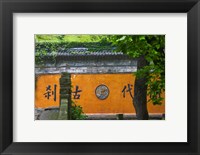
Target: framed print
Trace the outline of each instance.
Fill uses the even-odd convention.
[[[40,1],[34,0],[0,0],[0,19],[1,23],[0,32],[1,69],[0,96],[1,137],[0,146],[2,154],[71,154],[97,153],[102,154],[152,154],[156,153],[163,154],[199,154],[199,106],[198,100],[199,84],[198,80],[199,74],[198,70],[199,52],[199,0],[189,1],[182,0],[176,1],[140,1],[130,0],[126,1],[116,0],[105,1],[101,0],[88,1],[52,0],[44,0]]]

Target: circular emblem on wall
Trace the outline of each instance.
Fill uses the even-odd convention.
[[[98,99],[103,100],[107,98],[109,94],[109,90],[107,86],[106,85],[102,85],[102,84],[98,86],[97,87],[95,91],[95,93]]]

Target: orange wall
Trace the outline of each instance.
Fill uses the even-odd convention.
[[[74,99],[72,94],[72,99],[78,104],[82,106],[85,113],[133,113],[135,112],[134,108],[132,104],[132,99],[128,91],[125,94],[125,99],[122,92],[123,88],[129,84],[133,85],[131,92],[133,95],[135,75],[130,74],[72,74],[71,76],[72,84],[73,87],[71,91],[75,91],[76,86],[79,86],[79,90],[82,90],[82,92],[79,92],[80,96],[80,99]],[[36,85],[36,103],[35,108],[45,108],[51,106],[59,106],[59,81],[60,75],[59,74],[55,75],[43,75],[39,76]],[[106,85],[109,89],[109,96],[105,100],[101,100],[96,97],[95,92],[96,87],[101,84]],[[48,99],[43,96],[46,91],[46,85],[52,85],[57,84],[57,99],[56,103],[53,99]],[[165,113],[165,107],[164,102],[161,106],[159,105],[154,106],[152,103],[148,103],[148,109],[150,113]]]
[[[35,91],[35,107],[38,108],[56,107],[60,106],[59,105],[59,91],[60,87],[59,84],[59,80],[61,76],[62,75],[57,74],[54,74],[50,75],[41,75],[37,77]],[[50,85],[52,90],[51,92],[51,94],[54,89],[54,85],[56,84],[57,85],[56,96],[56,100],[55,102],[52,93],[48,100],[47,98],[46,98],[44,94],[46,93],[46,88],[49,84]]]

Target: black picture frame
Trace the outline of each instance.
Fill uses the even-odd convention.
[[[199,50],[200,46],[199,42],[200,32],[200,4],[199,0],[0,0],[0,150],[1,154],[82,154],[133,154],[137,155],[154,154],[180,154],[184,155],[193,154],[200,154],[200,109],[198,92],[199,94],[200,84],[198,78],[200,78],[200,57]],[[187,18],[188,50],[187,48],[188,60],[187,68],[188,70],[187,77],[188,81],[187,85],[188,91],[188,143],[182,143],[120,143],[122,142],[114,143],[57,143],[53,142],[49,143],[20,143],[13,142],[13,63],[13,13],[49,13],[47,12],[55,13],[78,12],[80,13],[84,12],[95,13],[99,12],[126,13],[130,12],[139,13],[187,13]]]

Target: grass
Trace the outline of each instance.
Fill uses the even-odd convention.
[[[48,34],[50,35],[35,35],[36,44],[38,42],[99,42],[103,39],[107,39],[105,38],[109,36],[103,35],[52,35]]]

